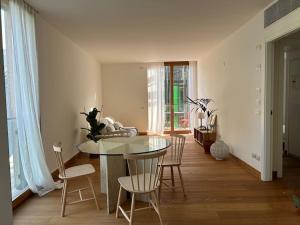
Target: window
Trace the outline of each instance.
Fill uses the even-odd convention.
[[[165,88],[165,133],[173,132],[184,133],[190,133],[190,106],[187,104],[185,104],[186,96],[188,96],[189,90],[189,62],[165,62],[165,83],[164,81]]]

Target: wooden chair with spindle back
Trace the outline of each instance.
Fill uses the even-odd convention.
[[[162,225],[162,219],[161,219],[159,203],[157,193],[160,185],[161,165],[162,165],[167,149],[162,151],[144,154],[125,154],[124,158],[127,162],[129,174],[131,176],[121,177],[117,180],[120,184],[120,187],[118,200],[116,214],[117,219],[119,215],[120,210],[124,216],[128,221],[130,225],[132,225],[133,221],[133,212],[143,210],[143,209],[154,208],[159,217],[160,223]],[[123,189],[131,193],[132,193],[131,206],[130,215],[128,216],[127,212],[121,207],[120,202],[122,195]],[[143,208],[135,209],[135,194],[145,194],[149,196],[149,206]]]
[[[170,180],[163,177],[164,175],[164,168],[168,166],[171,170],[171,174],[172,188],[175,188],[175,183],[173,167],[177,167],[181,184],[182,189],[185,197],[186,195],[183,180],[181,171],[180,167],[181,165],[182,157],[186,139],[185,136],[177,134],[172,134],[170,135],[171,139],[171,143],[172,143],[168,150],[168,154],[167,154],[163,163],[162,164],[161,181],[161,185],[159,191],[159,197],[161,192],[162,186],[163,184],[169,187],[163,180]]]
[[[90,164],[85,164],[77,166],[70,167],[66,169],[65,168],[63,159],[62,154],[62,144],[59,142],[53,146],[59,171],[59,177],[63,182],[62,195],[61,200],[62,204],[61,209],[61,216],[64,217],[65,215],[65,209],[66,205],[69,205],[87,201],[92,200],[94,200],[97,208],[99,211],[99,208],[94,189],[92,181],[91,176],[89,176],[96,172],[95,171],[94,167]],[[89,187],[79,188],[81,189],[74,190],[67,192],[68,184],[68,180],[80,177],[81,177],[83,176],[87,177],[89,185]],[[80,200],[75,201],[68,203],[66,202],[67,198],[67,193],[74,193],[74,192],[78,192]],[[82,196],[82,191],[87,189],[90,188],[93,196],[92,198],[85,198],[85,200]]]

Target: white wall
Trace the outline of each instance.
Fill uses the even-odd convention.
[[[40,17],[38,16],[36,22],[36,28],[38,47],[38,55],[40,86],[41,128],[45,154],[48,165],[52,172],[56,167],[56,163],[53,152],[52,145],[58,141],[62,141],[64,149],[64,160],[71,158],[77,152],[76,145],[81,141],[84,136],[79,127],[86,126],[85,117],[79,114],[83,110],[89,111],[90,108],[101,105],[101,86],[100,67],[99,63]]]
[[[12,210],[11,193],[10,181],[9,158],[8,142],[7,131],[7,118],[6,113],[5,92],[5,88],[3,70],[3,57],[1,53],[0,56],[0,112],[0,168],[0,176],[1,180],[0,191],[0,225],[12,225]],[[0,24],[0,48],[2,51],[2,41],[1,26],[1,22]]]
[[[260,170],[260,162],[252,157],[253,153],[260,157],[264,147],[263,132],[263,113],[264,75],[262,71],[264,67],[264,44],[263,12],[261,12],[241,28],[225,40],[217,47],[210,52],[207,56],[200,60],[198,67],[199,75],[198,83],[199,97],[208,97],[214,99],[216,104],[218,118],[217,122],[218,132],[221,137],[231,148],[232,153],[239,158],[258,170]]]
[[[147,65],[142,63],[133,63],[131,64],[102,64],[101,68],[103,97],[104,115],[107,116],[111,116],[122,123],[126,126],[135,126],[141,131],[147,131],[148,125],[148,105],[147,82]]]

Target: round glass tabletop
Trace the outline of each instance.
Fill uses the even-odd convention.
[[[91,141],[92,140],[79,144],[77,147],[79,151],[86,153],[104,155],[123,155],[124,153],[135,154],[139,154],[153,152],[162,150],[168,148],[171,144],[170,140],[166,138],[159,136],[136,136],[134,137],[117,137],[105,139],[102,139],[97,142]]]

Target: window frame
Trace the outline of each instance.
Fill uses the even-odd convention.
[[[170,98],[171,102],[170,106],[171,112],[171,130],[165,130],[164,133],[165,134],[177,133],[178,134],[190,134],[191,132],[191,130],[175,130],[174,123],[174,66],[189,66],[189,62],[187,61],[167,61],[169,62],[164,62],[164,67],[169,66],[170,68],[170,81],[171,85],[170,89],[171,93],[169,94],[173,97]]]

